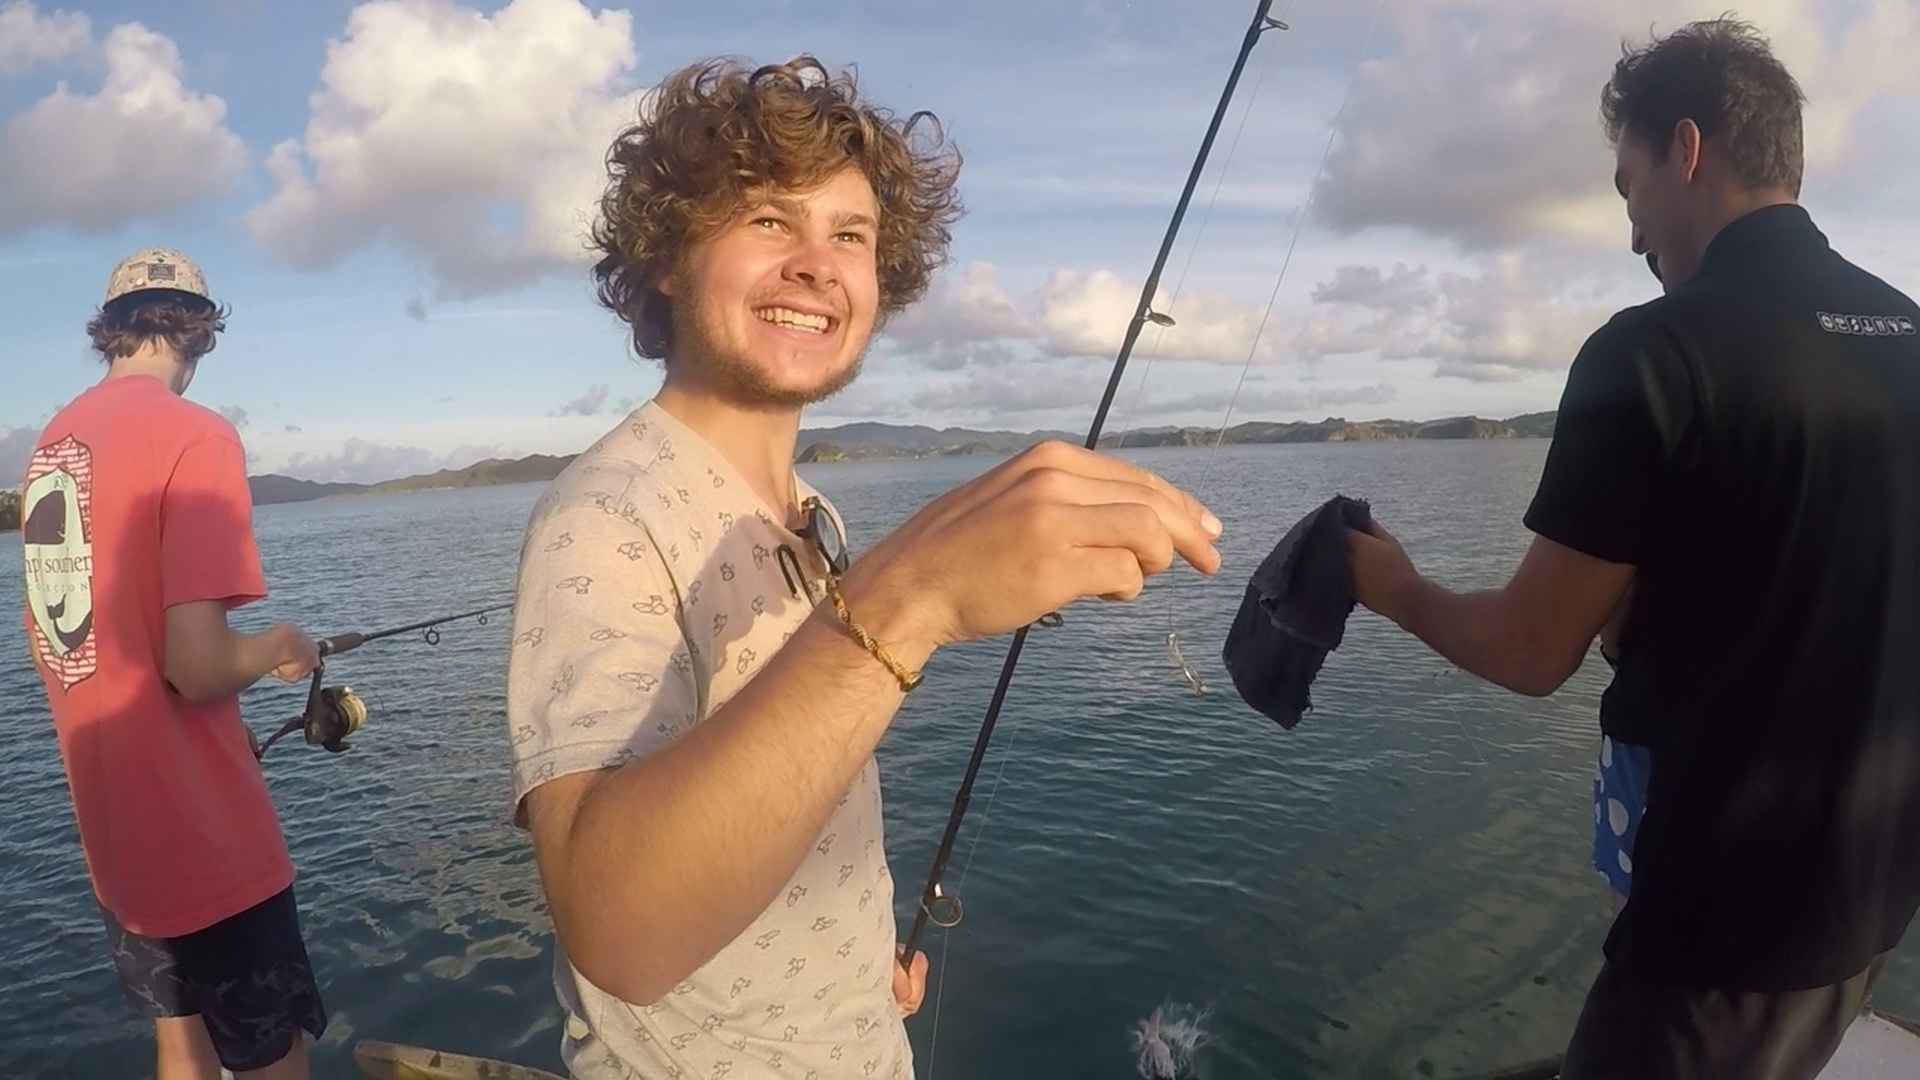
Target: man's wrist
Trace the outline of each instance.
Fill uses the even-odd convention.
[[[1409,632],[1416,632],[1413,624],[1417,621],[1417,614],[1431,586],[1423,576],[1415,572],[1388,592],[1386,600],[1386,609],[1379,613]]]
[[[300,630],[292,624],[280,623],[270,627],[261,634],[260,642],[263,647],[259,674],[263,676],[296,659],[300,651]]]
[[[293,652],[292,626],[282,623],[270,626],[264,636],[264,642],[270,663],[266,666],[270,669],[276,667],[290,659]]]
[[[837,586],[850,618],[898,664],[910,672],[918,672],[938,647],[938,640],[927,624],[924,604],[912,600],[905,590],[895,587],[880,574],[862,572],[857,566],[841,580]],[[821,614],[838,622],[838,615],[830,610]]]

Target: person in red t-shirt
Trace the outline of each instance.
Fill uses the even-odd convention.
[[[297,682],[320,662],[315,641],[291,624],[243,634],[227,627],[228,610],[266,597],[241,444],[235,428],[218,414],[182,399],[200,358],[212,349],[228,312],[210,299],[201,270],[179,252],[148,248],[114,268],[103,307],[87,327],[94,347],[109,365],[105,377],[61,410],[41,433],[27,471],[21,507],[29,646],[45,686],[74,804],[78,830],[120,981],[136,1011],[155,1020],[160,1080],[218,1077],[222,1067],[242,1076],[306,1078],[309,1068],[301,1028],[318,1038],[327,1019],[300,932],[288,850],[237,697],[265,674]]]

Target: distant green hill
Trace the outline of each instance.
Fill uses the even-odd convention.
[[[368,485],[352,483],[323,483],[299,479],[277,474],[266,474],[247,478],[255,506],[304,501],[335,495],[363,492]]]
[[[1161,426],[1104,435],[1102,448],[1234,445],[1429,439],[1480,439],[1551,438],[1556,413],[1549,411],[1496,420],[1469,416],[1422,421],[1383,419],[1356,422],[1333,416],[1319,421],[1289,422],[1251,421],[1229,427],[1223,436],[1216,429]],[[1081,436],[1065,431],[1011,432],[864,422],[800,431],[795,462],[805,465],[868,460],[902,460],[970,455],[1007,455],[1050,438],[1079,443]],[[576,455],[534,455],[514,460],[488,459],[460,469],[449,469],[372,484],[315,482],[272,473],[248,478],[256,506],[330,497],[546,482],[558,476]],[[18,528],[18,493],[0,490],[0,528]]]
[[[1105,435],[1101,440],[1102,448],[1185,446],[1211,446],[1217,442],[1233,445],[1433,439],[1437,440],[1534,438],[1551,437],[1555,413],[1545,411],[1498,421],[1471,416],[1422,421],[1387,419],[1351,421],[1333,416],[1319,421],[1285,422],[1251,421],[1229,427],[1223,434],[1216,429],[1185,427],[1162,427]]]
[[[369,486],[366,490],[370,493],[389,493],[439,489],[490,486],[549,481],[558,476],[577,455],[554,456],[538,454],[515,460],[488,459],[462,469],[443,469],[434,473],[387,481]]]
[[[547,481],[557,477],[574,456],[532,455],[518,460],[489,459],[461,469],[449,469],[371,484],[342,482],[324,483],[273,474],[248,477],[255,505],[306,501],[334,496],[396,493],[448,488],[476,487]]]
[[[1551,438],[1554,432],[1557,412],[1547,411],[1522,415],[1509,419],[1506,423],[1513,427],[1520,437],[1529,438]]]

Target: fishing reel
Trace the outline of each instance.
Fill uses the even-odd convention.
[[[305,741],[310,745],[321,746],[330,752],[339,753],[351,748],[345,739],[359,730],[367,717],[367,708],[364,702],[349,686],[319,688],[317,697],[311,698],[307,709],[301,718]]]
[[[301,714],[289,720],[262,744],[256,752],[256,758],[262,757],[274,742],[296,730],[302,731],[305,742],[311,746],[319,746],[335,754],[350,749],[347,738],[359,730],[368,718],[368,710],[364,701],[348,686],[322,687],[324,665],[314,670],[305,709]]]

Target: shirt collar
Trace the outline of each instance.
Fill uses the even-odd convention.
[[[1807,211],[1797,204],[1778,204],[1752,211],[1723,227],[1709,243],[1703,255],[1699,277],[1741,272],[1777,263],[1779,259],[1810,255],[1827,250],[1828,240],[1815,225]]]

